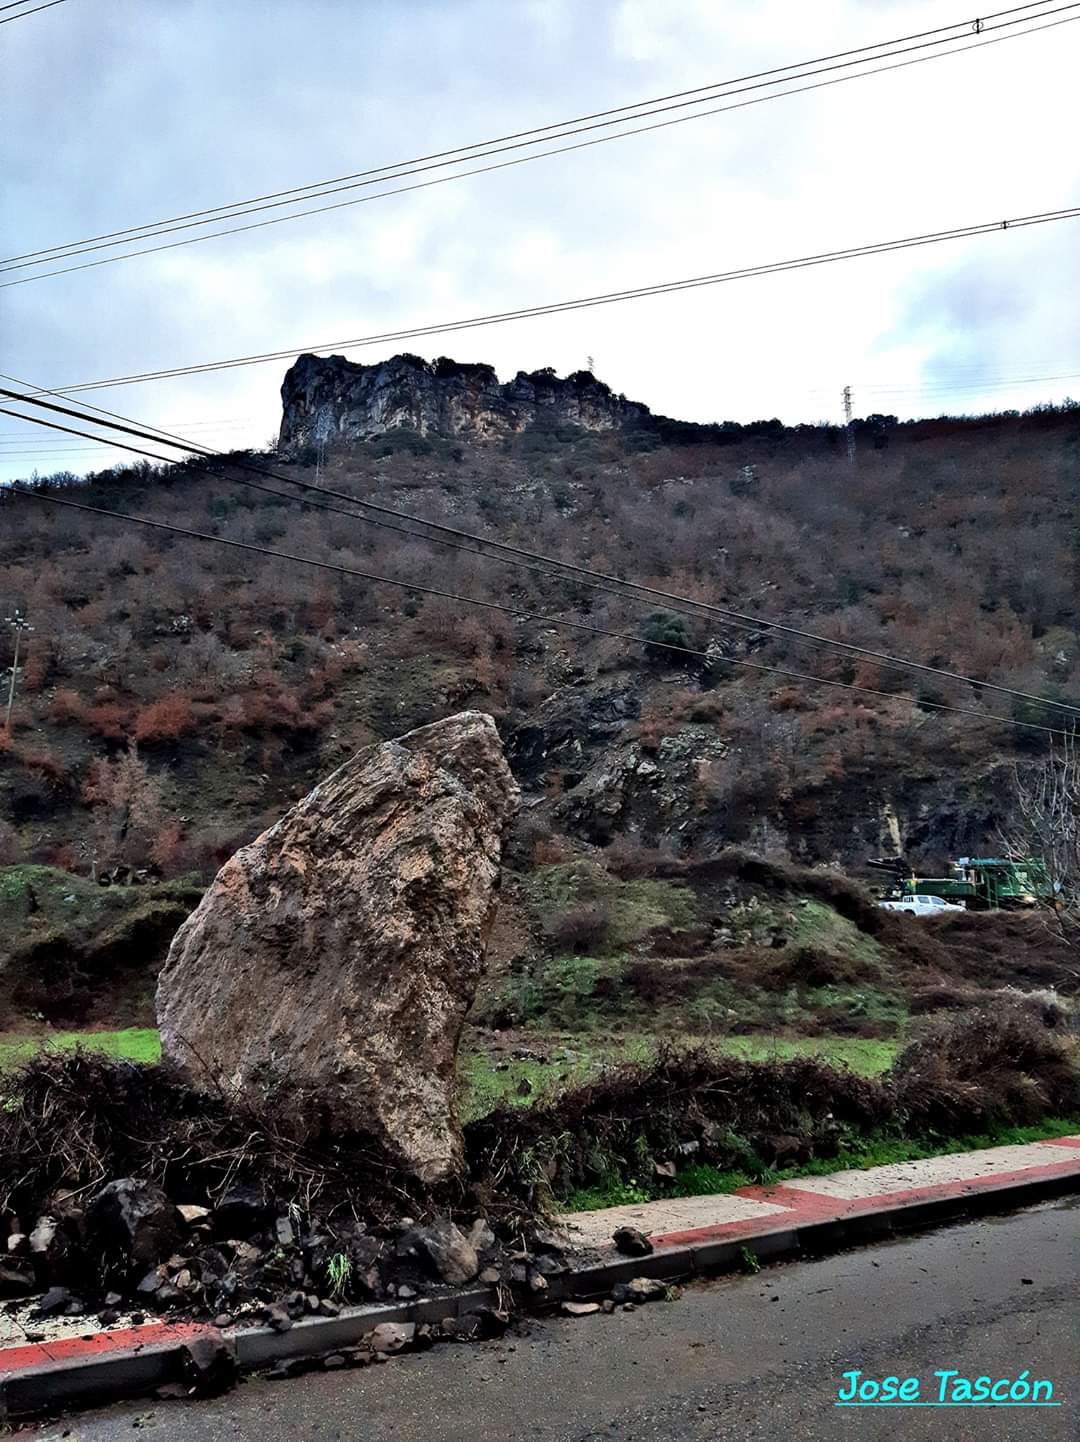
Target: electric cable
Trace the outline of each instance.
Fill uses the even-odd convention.
[[[262,467],[221,457],[211,448],[196,445],[177,438],[167,443],[192,452],[205,461],[222,459],[234,469],[249,471],[315,493],[320,499],[311,503],[299,497],[292,498],[300,503],[333,510],[322,498],[328,497],[428,528],[439,536],[450,536],[456,540],[440,542],[453,548],[490,557],[489,547],[502,553],[497,559],[509,561],[560,579],[579,579],[590,588],[611,591],[624,599],[659,599],[685,614],[687,606],[695,608],[691,614],[700,619],[700,612],[723,618],[724,623],[743,629],[781,634],[809,643],[856,655],[896,669],[913,670],[1005,695],[1080,716],[1080,708],[1031,693],[966,676],[948,669],[893,656],[860,646],[666,591],[484,537],[324,487],[319,487]],[[161,440],[139,427],[96,420],[75,409],[36,399],[0,387],[0,395],[144,439]],[[88,434],[41,419],[40,425],[78,435]],[[402,532],[415,540],[433,541],[434,537],[408,530]],[[286,501],[290,497],[261,486],[252,486]],[[369,517],[350,511],[342,514],[374,524]],[[477,550],[456,543],[465,539],[483,549]],[[627,597],[627,588],[644,595]],[[401,531],[402,527],[383,524],[384,528]],[[157,454],[151,458],[177,463]],[[119,446],[145,455],[135,447]],[[550,570],[551,565],[560,568],[556,574]]]
[[[699,650],[530,610],[447,591],[418,583],[346,567],[330,562],[197,531],[170,523],[78,503],[43,492],[15,488],[14,494],[94,515],[127,522],[186,537],[308,566],[377,584],[384,584],[416,594],[422,594],[546,624],[656,648],[714,662],[717,658]],[[1036,731],[1055,737],[1069,738],[1071,732],[929,700],[916,701],[888,692],[725,656],[724,661],[761,672],[915,705],[923,708],[944,711]]]
[[[227,235],[237,234],[259,229],[312,215],[348,208],[377,199],[407,193],[457,180],[508,168],[535,160],[587,148],[613,140],[666,128],[670,126],[783,97],[803,93],[852,80],[866,77],[983,47],[1080,20],[1079,15],[1069,15],[1062,19],[1006,35],[992,35],[990,39],[981,38],[986,34],[985,30],[980,32],[980,39],[948,50],[862,71],[852,75],[841,76],[751,99],[710,109],[652,124],[543,151],[429,180],[332,205],[315,207],[288,215],[280,216],[160,245],[125,252],[124,254],[47,271],[5,282],[0,288],[22,285],[50,277],[116,263],[123,260],[200,243]],[[63,259],[123,243],[119,241],[105,240],[96,244],[88,244],[82,249],[56,247],[57,254],[42,252],[30,253],[47,258],[31,259],[12,258],[12,263],[0,263],[0,274],[50,263],[54,259]],[[192,221],[186,223],[164,227],[156,231],[146,228],[147,234],[136,239],[149,238],[179,230],[194,228],[210,222]],[[233,218],[297,202],[278,201],[235,211],[225,218]],[[445,166],[447,161],[382,176],[386,180]],[[517,145],[503,146],[487,151],[478,152],[475,159],[538,142],[522,142]],[[371,181],[357,182],[319,193],[325,195],[381,182]],[[1075,10],[1080,0],[1072,2],[1041,14],[1058,14],[1063,10]],[[1021,22],[1008,21],[999,26],[989,27],[991,32]],[[646,114],[661,113],[657,110],[642,112]],[[565,131],[564,134],[576,134],[580,131]],[[585,126],[580,129],[589,130],[597,126]],[[889,52],[893,54],[906,53],[901,50]],[[672,109],[678,106],[667,106],[660,109]],[[919,49],[923,46],[914,46],[907,49]],[[822,73],[808,70],[808,74]],[[824,69],[839,68],[833,65]],[[741,93],[730,90],[728,94]],[[1025,19],[1042,18],[1033,16]],[[702,102],[682,102],[688,104]]]

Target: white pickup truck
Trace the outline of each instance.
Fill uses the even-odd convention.
[[[921,916],[929,916],[941,914],[948,911],[963,911],[967,909],[961,904],[948,902],[938,896],[912,895],[898,901],[882,901],[878,904],[884,909],[906,912]]]

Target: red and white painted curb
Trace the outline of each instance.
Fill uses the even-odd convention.
[[[976,1211],[1003,1210],[1080,1189],[1080,1135],[1017,1147],[1004,1147],[858,1171],[797,1179],[772,1186],[751,1186],[723,1196],[680,1198],[569,1215],[561,1219],[572,1240],[591,1246],[597,1259],[549,1281],[545,1300],[604,1295],[616,1283],[640,1275],[673,1281],[738,1266],[747,1249],[763,1259],[833,1250],[901,1230],[918,1228]],[[494,1288],[476,1288],[412,1301],[347,1308],[336,1318],[307,1318],[281,1334],[261,1326],[218,1333],[204,1324],[159,1322],[55,1340],[0,1347],[0,1422],[73,1406],[94,1405],[148,1393],[183,1376],[186,1349],[195,1337],[211,1335],[223,1341],[240,1370],[255,1370],[290,1357],[312,1356],[356,1343],[379,1322],[436,1321],[496,1303]],[[644,1258],[621,1258],[610,1241],[614,1229],[629,1224],[649,1234],[656,1251]]]
[[[704,1241],[741,1240],[782,1227],[840,1221],[927,1202],[970,1199],[1025,1185],[1080,1178],[1080,1135],[1023,1145],[994,1148],[872,1168],[796,1179],[770,1186],[748,1186],[724,1195],[666,1199],[565,1216],[563,1222],[574,1239],[615,1255],[611,1235],[618,1226],[633,1226],[646,1233],[657,1247],[687,1246]]]

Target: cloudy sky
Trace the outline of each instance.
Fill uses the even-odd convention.
[[[298,351],[349,337],[603,292],[1080,203],[1080,151],[1075,144],[1080,24],[1065,25],[953,56],[305,219],[0,290],[0,370],[45,388],[289,347]],[[156,220],[929,29],[967,18],[956,0],[410,0],[71,0],[0,28],[0,253],[8,257]],[[1080,395],[1080,220],[689,292],[349,353],[368,362],[402,349],[493,362],[501,376],[549,364],[566,373],[594,358],[598,376],[657,411],[689,419],[838,418],[842,385],[853,385],[856,413],[970,411]],[[84,399],[215,444],[264,444],[277,428],[280,363],[97,392]],[[0,417],[0,477],[105,463],[111,456]]]

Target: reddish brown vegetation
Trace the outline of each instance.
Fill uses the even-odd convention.
[[[648,753],[681,728],[704,727],[739,760],[734,768],[703,767],[695,788],[700,816],[732,829],[766,814],[820,855],[836,854],[835,802],[897,777],[914,792],[942,776],[973,777],[990,757],[1042,742],[990,719],[1009,704],[957,682],[899,674],[868,660],[810,650],[777,632],[733,629],[703,614],[684,623],[692,649],[718,641],[732,659],[805,671],[889,693],[878,698],[812,688],[738,666],[718,667],[710,680],[688,663],[585,632],[567,633],[450,601],[102,524],[89,545],[84,518],[13,500],[0,539],[0,615],[18,606],[36,627],[17,703],[15,737],[35,731],[33,746],[0,756],[0,814],[24,824],[8,795],[35,756],[53,755],[79,787],[94,764],[136,740],[156,773],[174,767],[193,828],[250,826],[355,748],[470,703],[492,708],[506,731],[535,722],[549,697],[569,687],[627,681],[639,690],[638,740]],[[944,422],[887,430],[883,449],[866,445],[852,474],[835,431],[765,425],[638,452],[614,435],[564,443],[529,433],[511,444],[414,455],[388,445],[330,457],[325,474],[334,485],[398,502],[404,488],[416,513],[652,585],[1029,690],[1069,696],[1077,676],[1076,518],[1064,479],[1075,469],[1076,415],[1063,412],[978,422]],[[148,467],[96,477],[86,499],[211,531],[226,521],[233,537],[636,635],[651,611],[568,579],[512,568],[330,514],[279,504],[189,465],[157,483]],[[32,850],[81,843],[84,817],[57,796],[47,806],[51,833],[22,837]],[[560,795],[580,771],[560,757],[536,787]],[[951,718],[925,705],[937,700],[980,714]],[[0,668],[10,663],[10,636],[1,633]]]

